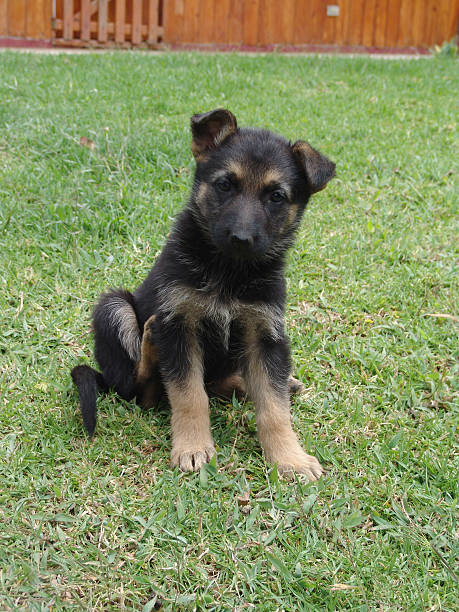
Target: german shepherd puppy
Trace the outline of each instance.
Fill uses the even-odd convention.
[[[92,436],[96,422],[96,393],[112,388],[127,401],[135,397],[143,407],[155,404],[164,385],[171,407],[172,448],[171,463],[185,471],[197,470],[216,453],[210,429],[208,392],[229,395],[233,392],[246,393],[255,404],[258,435],[267,461],[277,464],[279,472],[300,472],[312,480],[320,478],[322,469],[317,459],[304,453],[292,428],[289,407],[289,388],[294,391],[301,384],[290,377],[290,353],[283,322],[286,291],[284,275],[285,257],[310,196],[323,188],[335,173],[335,165],[301,139],[293,144],[267,130],[238,128],[235,116],[224,108],[191,117],[192,149],[197,164],[190,200],[178,218],[163,250],[146,279],[132,294],[125,290],[112,290],[102,296],[93,313],[96,358],[102,374],[87,366],[73,368],[72,376],[79,390],[81,411],[87,432]]]

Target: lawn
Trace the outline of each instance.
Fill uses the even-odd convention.
[[[455,59],[383,60],[364,58],[212,55],[135,53],[45,56],[0,53],[0,245],[1,287],[0,598],[0,610],[151,610],[161,602],[165,610],[457,610],[458,343],[457,338],[457,247],[459,72]],[[292,139],[305,138],[337,163],[337,178],[311,200],[288,264],[287,324],[296,375],[306,384],[306,393],[292,403],[294,425],[306,450],[320,458],[328,473],[318,483],[286,482],[264,461],[255,435],[254,410],[250,403],[212,403],[213,430],[218,460],[195,475],[169,469],[169,419],[167,405],[146,413],[112,395],[99,399],[99,426],[92,444],[85,436],[69,371],[76,363],[93,363],[89,319],[96,298],[107,286],[136,288],[153,263],[189,191],[194,165],[190,150],[189,115],[220,106],[231,108],[241,125],[268,127]]]

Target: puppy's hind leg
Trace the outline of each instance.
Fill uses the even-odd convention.
[[[142,337],[140,362],[137,364],[136,377],[136,391],[137,401],[144,409],[148,409],[158,404],[163,388],[160,377],[159,368],[158,351],[155,340],[155,324],[156,316],[152,315],[146,322],[144,326],[144,332]]]
[[[93,318],[93,328],[95,340],[95,357],[101,368],[103,377],[107,385],[115,390],[123,399],[130,400],[135,396],[135,371],[136,365],[140,359],[141,335],[136,315],[134,299],[130,292],[120,289],[110,291],[103,295],[94,309]]]

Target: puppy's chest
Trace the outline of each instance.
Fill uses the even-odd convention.
[[[212,329],[214,334],[218,335],[221,342],[227,349],[233,324],[237,325],[245,336],[267,334],[274,338],[279,338],[283,332],[283,310],[275,305],[260,303],[246,303],[239,300],[221,300],[216,293],[201,292],[190,288],[176,287],[168,291],[167,299],[163,304],[163,309],[167,310],[170,317],[182,315],[190,328],[203,332],[207,329]]]

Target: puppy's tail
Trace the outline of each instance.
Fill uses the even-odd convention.
[[[101,373],[86,365],[80,365],[72,369],[71,376],[78,390],[80,401],[80,408],[84,425],[90,437],[93,437],[97,419],[97,406],[96,404],[98,392],[108,392],[108,387]]]

